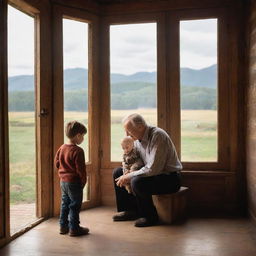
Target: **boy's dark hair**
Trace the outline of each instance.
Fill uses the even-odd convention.
[[[81,123],[77,121],[70,121],[72,122],[68,122],[65,129],[65,133],[68,138],[72,138],[76,136],[78,134],[86,134],[87,132],[87,128]]]

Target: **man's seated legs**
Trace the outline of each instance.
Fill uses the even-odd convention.
[[[116,221],[135,220],[137,217],[137,210],[136,199],[133,194],[128,193],[128,191],[124,188],[126,187],[117,187],[115,179],[123,175],[123,170],[120,166],[119,168],[114,169],[113,173],[114,189],[115,187],[116,200],[117,210],[119,213],[113,216],[113,220]]]
[[[176,173],[158,175],[149,177],[143,177],[139,176],[132,178],[131,183],[132,189],[136,197],[137,205],[139,212],[140,219],[136,221],[135,226],[139,227],[150,226],[156,224],[158,220],[158,217],[156,209],[153,203],[152,196],[154,194],[162,194],[173,193],[179,190],[180,186],[180,175]]]

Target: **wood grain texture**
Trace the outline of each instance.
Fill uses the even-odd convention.
[[[247,157],[246,155],[247,169],[247,184],[248,202],[249,212],[253,220],[255,220],[256,212],[256,186],[255,188],[256,180],[256,127],[256,110],[255,106],[256,92],[256,79],[255,74],[256,52],[256,2],[251,0],[250,13],[248,23],[249,30],[248,28],[249,47],[248,51],[249,59],[249,83],[247,89],[247,102],[246,106],[247,112],[247,130],[246,149]]]
[[[102,15],[125,14],[140,13],[142,9],[144,13],[151,12],[162,12],[174,10],[176,11],[179,10],[190,9],[213,8],[211,9],[222,7],[231,7],[237,0],[206,0],[202,1],[192,0],[181,0],[177,1],[169,0],[164,1],[132,1],[122,2],[105,5],[100,5],[100,11]]]
[[[0,124],[1,122],[0,131],[0,178],[0,240],[0,246],[5,243],[9,238],[10,234],[9,227],[9,171],[8,136],[8,95],[7,72],[7,15],[7,1],[6,0],[0,2],[0,59],[0,116]]]
[[[188,201],[187,206],[188,213],[199,214],[209,214],[213,216],[216,214],[239,214],[238,204],[235,190],[236,184],[235,172],[231,172],[227,171],[226,172],[211,170],[213,171],[198,171],[188,170],[182,172],[182,186],[188,187],[189,191],[187,197]],[[115,205],[115,198],[113,181],[112,174],[113,169],[101,169],[101,191],[102,205],[111,206]]]
[[[152,196],[153,201],[157,211],[159,218],[161,222],[166,224],[170,224],[177,221],[182,219],[186,216],[187,206],[187,196],[189,192],[189,188],[185,187],[181,187],[179,191],[175,193],[171,194],[155,195]]]

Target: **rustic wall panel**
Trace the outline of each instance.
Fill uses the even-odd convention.
[[[247,176],[249,213],[256,222],[256,1],[251,1],[251,10],[249,24],[249,39],[250,43],[249,50],[249,84],[247,92],[247,124],[248,122],[247,129]]]

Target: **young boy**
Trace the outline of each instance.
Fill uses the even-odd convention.
[[[60,214],[60,234],[65,234],[69,233],[70,236],[78,236],[85,235],[89,233],[89,229],[86,227],[80,227],[79,214],[81,208],[83,196],[83,189],[87,181],[85,160],[84,153],[83,149],[77,145],[81,144],[84,140],[84,136],[87,132],[86,127],[82,124],[76,121],[71,121],[66,126],[65,133],[69,140],[67,144],[63,144],[58,150],[55,157],[54,162],[55,166],[58,170],[58,173],[60,178],[60,182],[62,197],[61,209]]]

